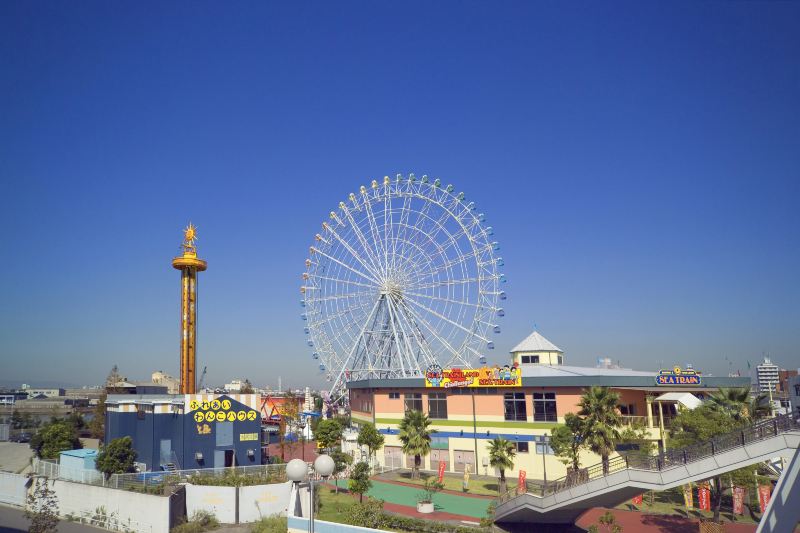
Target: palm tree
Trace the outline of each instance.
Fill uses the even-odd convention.
[[[416,480],[419,476],[419,471],[421,463],[421,458],[429,454],[431,449],[431,434],[436,431],[428,428],[431,424],[428,416],[419,411],[412,410],[406,412],[404,417],[399,426],[399,438],[402,444],[402,450],[405,455],[414,455],[414,465],[412,469],[412,478]]]
[[[749,386],[740,388],[721,388],[716,392],[711,394],[708,399],[711,407],[726,414],[732,419],[737,422],[752,422],[765,417],[771,414],[771,409],[766,393],[759,393],[751,397],[751,391]]]
[[[506,492],[506,484],[505,471],[514,468],[514,458],[516,454],[516,447],[514,443],[504,438],[498,436],[488,443],[490,465],[494,468],[498,469],[500,473],[498,490],[502,494]]]
[[[618,429],[621,424],[621,416],[618,411],[619,394],[606,387],[592,386],[589,390],[585,391],[578,404],[580,408],[578,414],[583,420],[586,444],[591,451],[601,456],[604,476],[609,473],[609,457],[615,450],[615,445],[620,437]]]

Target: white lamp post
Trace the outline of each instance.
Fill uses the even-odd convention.
[[[303,461],[299,459],[293,459],[286,465],[286,470],[287,478],[294,483],[293,484],[295,495],[295,507],[292,511],[292,514],[302,516],[302,507],[300,504],[299,483],[308,477],[308,465]]]
[[[322,478],[327,478],[332,474],[335,468],[334,460],[328,455],[320,455],[314,462],[314,471]],[[310,510],[309,533],[314,533],[314,480],[310,480],[310,491],[311,501]]]

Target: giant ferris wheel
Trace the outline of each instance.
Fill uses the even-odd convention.
[[[495,346],[491,335],[501,332],[497,320],[505,314],[499,303],[507,297],[501,287],[506,278],[498,271],[504,261],[495,255],[500,246],[493,239],[493,227],[485,225],[485,215],[451,185],[443,186],[439,179],[398,175],[393,179],[386,177],[352,193],[327,217],[309,250],[302,286],[306,341],[331,387],[331,399],[341,397],[346,381],[376,378],[421,377],[429,365],[469,368],[486,362],[485,354]]]

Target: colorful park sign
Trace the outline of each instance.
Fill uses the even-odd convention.
[[[701,386],[701,375],[693,369],[683,369],[677,366],[672,369],[666,370],[661,370],[655,379],[657,385],[661,386],[666,385]]]
[[[516,365],[500,367],[496,365],[492,367],[483,367],[475,369],[464,369],[456,368],[444,369],[436,363],[428,367],[425,374],[425,386],[429,388],[460,388],[483,387],[520,387],[522,383],[521,371]]]

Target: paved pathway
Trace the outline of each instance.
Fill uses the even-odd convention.
[[[5,471],[15,473],[20,473],[28,467],[33,453],[28,443],[0,442],[0,471]]]
[[[24,516],[24,512],[19,508],[2,505],[0,505],[0,533],[16,533],[27,532],[29,527],[30,523]],[[106,530],[83,524],[72,522],[60,521],[58,525],[58,533],[101,533],[106,532]]]
[[[690,531],[697,531],[699,521],[695,519],[689,519],[684,517],[671,515],[659,515],[647,514],[635,511],[626,511],[614,509],[610,511],[615,515],[618,524],[623,525],[623,531],[627,532],[656,533],[686,533]],[[576,522],[579,527],[586,528],[593,524],[597,524],[598,518],[608,510],[604,508],[593,508],[582,514]],[[754,533],[757,525],[739,523],[725,522],[725,533]]]

